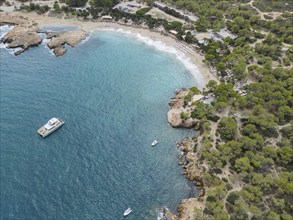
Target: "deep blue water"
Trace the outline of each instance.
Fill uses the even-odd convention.
[[[55,58],[45,46],[35,47],[16,57],[12,55],[5,49],[0,49],[1,83],[1,220],[16,219],[50,219],[55,220],[86,219],[107,220],[126,219],[121,215],[130,206],[134,211],[126,218],[131,220],[156,219],[159,208],[166,207],[175,210],[180,200],[189,196],[192,191],[188,181],[180,174],[184,171],[178,166],[176,142],[189,135],[191,131],[171,128],[167,122],[166,115],[168,108],[167,104],[175,89],[193,85],[195,81],[183,65],[178,62],[174,56],[161,52],[130,37],[119,33],[98,31],[92,34],[89,40],[74,49],[70,48],[64,57]],[[53,116],[62,118],[65,122],[64,126],[44,140],[35,131]],[[160,141],[156,147],[149,147],[154,138]]]

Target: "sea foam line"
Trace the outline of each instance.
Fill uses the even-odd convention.
[[[95,31],[91,31],[87,33],[89,34],[86,35],[86,38],[81,41],[78,45],[81,45],[87,42],[87,40],[88,42],[91,37],[92,37],[92,33]]]
[[[2,39],[7,33],[13,29],[14,29],[15,25],[2,25],[4,26],[0,26],[0,39]]]
[[[165,215],[165,211],[169,209],[166,207],[162,207],[164,208],[160,208],[157,212],[157,220],[165,220],[166,219]]]
[[[190,57],[188,57],[181,51],[172,46],[168,45],[161,41],[154,40],[148,37],[144,36],[143,36],[139,33],[134,33],[130,31],[127,31],[121,28],[116,29],[114,28],[103,28],[102,30],[112,31],[117,32],[135,37],[137,40],[159,51],[160,51],[174,55],[178,61],[180,61],[192,75],[196,80],[197,86],[201,89],[204,85],[204,81],[202,75],[199,70],[197,66],[192,62]]]

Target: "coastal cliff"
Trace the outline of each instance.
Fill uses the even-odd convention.
[[[196,216],[194,211],[195,207],[199,209],[203,209],[204,205],[204,201],[201,197],[205,196],[205,191],[204,184],[202,178],[204,171],[204,167],[199,165],[198,154],[196,151],[197,139],[196,137],[192,138],[187,138],[178,143],[177,146],[181,153],[178,156],[179,161],[178,163],[185,171],[182,175],[189,179],[197,188],[198,198],[190,198],[181,200],[177,210],[179,214],[178,216],[174,214],[168,210],[165,215],[167,220],[190,220],[196,217],[202,216],[202,214]],[[189,115],[194,111],[195,107],[186,97],[190,96],[195,97],[193,96],[199,97],[189,89],[185,89],[177,90],[175,95],[169,103],[170,109],[167,114],[168,121],[172,127],[177,127],[192,128],[196,130],[200,129],[200,120],[194,118],[188,117],[188,120],[186,115]]]
[[[1,42],[5,43],[7,48],[21,48],[15,52],[15,55],[19,55],[31,47],[38,46],[43,40],[39,33],[45,33],[47,38],[50,39],[49,43],[47,44],[49,48],[53,50],[53,51],[56,56],[60,56],[64,55],[67,51],[65,47],[66,44],[74,48],[77,45],[88,36],[87,32],[83,30],[79,30],[60,32],[47,32],[41,31],[37,23],[26,18],[22,16],[12,16],[8,14],[1,13],[1,20],[0,25],[16,25],[16,27],[7,33],[1,40]]]

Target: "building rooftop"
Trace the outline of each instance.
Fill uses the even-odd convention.
[[[196,95],[195,94],[192,98],[192,102],[196,102],[204,98],[204,96],[200,94]]]
[[[102,19],[112,20],[113,18],[111,16],[107,15],[103,16],[102,15]]]
[[[121,11],[124,11],[125,12],[134,14],[137,10],[141,8],[146,7],[146,6],[135,1],[131,1],[126,2],[122,2],[114,6],[113,9],[117,9]]]
[[[170,33],[176,35],[177,35],[178,32],[174,30],[169,30]]]
[[[227,37],[229,37],[233,39],[234,39],[238,36],[234,34],[233,34],[228,30],[225,28],[222,29],[218,32],[214,33],[223,39]]]

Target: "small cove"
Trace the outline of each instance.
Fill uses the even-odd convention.
[[[1,198],[1,217],[5,219],[25,218],[30,219],[123,219],[122,213],[130,206],[134,210],[127,219],[155,219],[160,208],[166,206],[174,211],[180,199],[187,198],[193,190],[189,183],[181,174],[182,170],[177,163],[177,155],[176,142],[191,134],[189,130],[171,128],[166,121],[167,104],[176,88],[191,86],[196,83],[188,70],[172,55],[160,52],[142,43],[120,33],[104,31],[92,32],[90,39],[74,49],[70,49],[64,57],[55,58],[43,47],[32,48],[18,57],[11,56],[5,49],[1,49]],[[59,130],[44,140],[35,131],[52,116],[62,117],[67,123]],[[160,142],[155,148],[151,148],[150,144],[156,138]]]

